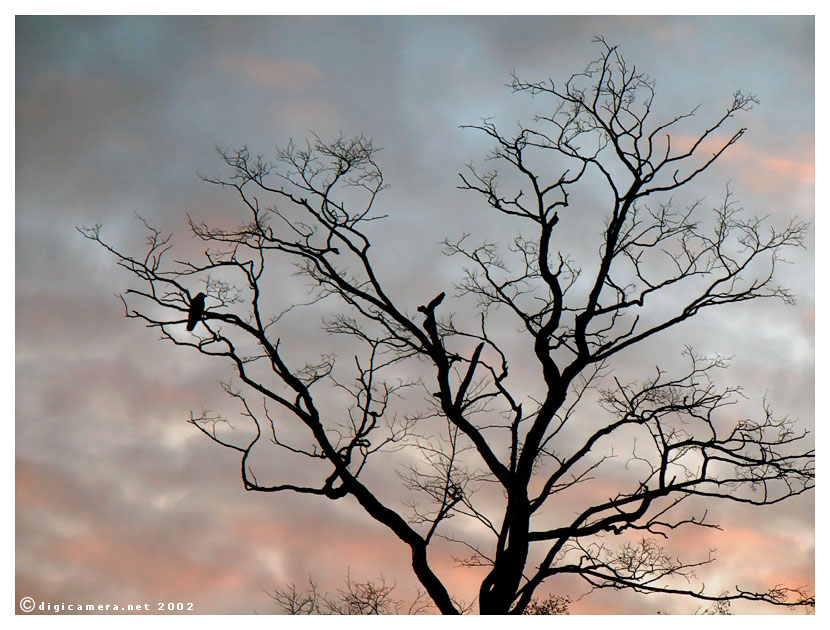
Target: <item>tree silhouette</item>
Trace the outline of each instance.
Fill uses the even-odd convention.
[[[813,604],[813,596],[792,586],[711,594],[696,583],[693,570],[715,558],[679,559],[660,543],[679,528],[716,527],[707,513],[722,501],[771,506],[814,487],[813,449],[791,419],[777,416],[765,401],[755,419],[737,419],[728,409],[741,394],[740,388],[717,386],[713,377],[727,361],[685,350],[687,369],[677,374],[659,366],[646,380],[627,380],[618,356],[710,309],[757,299],[795,300],[774,278],[785,249],[802,246],[807,224],[794,219],[781,228],[745,214],[728,189],[722,202],[709,212],[701,201],[677,209],[670,196],[709,168],[744,135],[744,127],[727,131],[736,117],[757,102],[754,96],[736,91],[722,115],[685,143],[675,129],[688,127],[697,110],[653,122],[654,83],[601,38],[599,58],[563,83],[511,81],[513,91],[534,96],[547,107],[531,124],[507,135],[490,120],[469,126],[493,140],[490,161],[503,169],[484,172],[471,164],[460,176],[460,188],[480,195],[492,211],[513,222],[516,235],[507,248],[494,243],[470,244],[470,235],[444,242],[445,253],[464,262],[464,279],[414,303],[393,299],[382,283],[370,251],[369,225],[384,217],[374,210],[385,184],[372,142],[363,136],[286,145],[272,163],[243,150],[219,152],[231,173],[206,180],[237,193],[248,218],[236,228],[214,227],[189,218],[190,230],[207,248],[202,259],[166,264],[170,238],[149,225],[149,249],[136,258],[101,240],[99,225],[81,231],[108,249],[141,283],[123,293],[126,316],[142,320],[172,343],[230,362],[245,389],[225,385],[251,423],[254,437],[241,443],[238,433],[217,431],[218,416],[191,414],[190,422],[218,445],[239,452],[244,489],[261,492],[293,492],[335,500],[349,497],[408,546],[414,574],[440,613],[457,613],[462,609],[432,567],[428,552],[436,538],[464,549],[461,565],[484,568],[477,601],[480,613],[541,611],[537,589],[554,576],[578,576],[592,588],[682,594],[708,603],[750,599],[777,605]],[[352,362],[337,362],[329,353],[304,363],[283,347],[279,324],[285,313],[325,301],[338,301],[338,313],[324,317],[323,330],[359,343]],[[267,273],[281,256],[291,260],[314,288],[312,301],[273,315],[262,306],[275,278]],[[605,195],[606,218],[592,230],[603,238],[595,260],[576,260],[569,225],[584,226],[584,208],[572,206],[572,195],[587,187]],[[296,480],[258,478],[251,454],[271,449],[308,462]],[[190,303],[188,286],[200,281],[217,305],[204,314],[197,338],[180,335]],[[400,503],[373,490],[372,462],[383,459],[384,483],[401,475]],[[541,395],[508,369],[523,346],[522,367],[538,373]],[[352,401],[331,411],[331,391]],[[458,316],[473,301],[476,315]],[[309,472],[320,474],[317,485],[306,482]],[[614,465],[625,452],[626,468]],[[306,432],[300,439],[291,422]]]
[[[309,588],[299,591],[294,583],[268,594],[284,613],[292,615],[312,615],[316,614],[337,615],[378,615],[401,614],[421,614],[428,611],[430,607],[428,599],[423,592],[418,591],[410,606],[404,607],[403,602],[392,597],[396,586],[388,583],[384,578],[362,582],[355,581],[347,574],[345,586],[334,594],[321,593],[318,586],[313,580],[309,579]]]

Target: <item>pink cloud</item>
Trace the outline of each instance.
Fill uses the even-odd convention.
[[[209,554],[193,555],[194,545],[178,545],[174,536],[148,536],[145,529],[112,523],[112,514],[101,513],[107,502],[55,467],[19,459],[16,468],[16,498],[18,523],[16,589],[19,597],[31,596],[38,600],[65,602],[82,599],[86,603],[130,603],[137,598],[153,603],[157,601],[194,602],[198,612],[217,612],[223,610],[216,600],[244,601],[262,588],[262,576],[239,565],[231,564]],[[32,564],[20,560],[24,558],[39,558]]]
[[[815,187],[815,154],[814,139],[810,136],[797,137],[788,147],[778,147],[772,152],[742,140],[727,148],[718,159],[717,163],[733,165],[738,169],[741,178],[754,187],[764,191],[778,191],[796,186]],[[701,164],[725,146],[730,138],[724,136],[708,138],[699,145],[694,155]],[[690,150],[698,137],[677,134],[671,136],[672,156]],[[665,149],[665,139],[655,141],[655,152],[660,156]]]
[[[242,574],[230,567],[219,567],[207,562],[195,561],[178,554],[170,553],[170,549],[153,548],[127,540],[115,539],[105,532],[95,531],[87,535],[64,541],[56,542],[50,551],[50,555],[56,559],[106,574],[121,585],[155,592],[166,597],[184,597],[203,590],[238,590],[245,581]]]
[[[814,186],[815,180],[814,148],[811,147],[809,154],[805,156],[809,160],[800,160],[774,155],[762,155],[760,162],[762,168],[766,170],[766,175],[772,175],[780,180],[793,181],[807,185]]]
[[[652,27],[648,32],[657,44],[662,45],[675,44],[679,41],[693,43],[699,35],[700,30],[696,23],[686,22],[681,23],[677,22],[671,23],[667,23],[662,20],[650,20],[641,26],[646,29],[650,24]]]

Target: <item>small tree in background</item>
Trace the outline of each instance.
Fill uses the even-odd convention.
[[[354,581],[349,574],[346,579],[345,587],[334,594],[321,593],[318,586],[313,580],[309,578],[309,588],[300,591],[293,583],[268,594],[284,613],[292,615],[312,615],[316,614],[359,615],[421,614],[431,609],[428,599],[422,591],[418,591],[411,605],[404,606],[403,602],[394,598],[395,584],[390,584],[383,578],[361,582]]]

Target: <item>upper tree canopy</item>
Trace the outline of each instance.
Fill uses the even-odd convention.
[[[662,541],[684,528],[716,527],[708,518],[721,500],[769,506],[813,487],[813,451],[793,421],[762,405],[756,418],[740,418],[729,412],[741,390],[716,385],[713,377],[727,362],[686,349],[687,370],[674,374],[659,366],[643,381],[625,375],[624,351],[705,311],[763,297],[793,303],[793,295],[775,282],[776,267],[787,248],[802,246],[807,225],[795,219],[778,228],[741,210],[729,190],[715,207],[703,200],[676,207],[672,193],[693,183],[746,132],[734,122],[758,100],[736,91],[718,118],[702,125],[691,139],[674,131],[691,123],[697,108],[668,119],[656,119],[654,83],[600,38],[600,57],[565,82],[512,80],[513,91],[536,96],[540,114],[510,134],[489,120],[470,126],[494,141],[486,170],[471,165],[461,174],[460,187],[481,196],[483,222],[493,211],[514,222],[510,242],[474,244],[470,235],[445,241],[445,252],[464,265],[463,279],[454,286],[435,286],[432,295],[391,298],[374,263],[368,226],[382,217],[392,226],[395,209],[383,207],[384,180],[373,143],[363,136],[288,144],[271,162],[242,150],[220,152],[230,173],[207,181],[236,192],[247,218],[232,230],[190,219],[191,233],[205,244],[203,257],[168,262],[171,239],[149,225],[149,250],[137,257],[102,242],[98,226],[83,232],[106,247],[139,281],[123,294],[126,315],[159,330],[164,339],[229,362],[244,386],[226,386],[252,424],[252,438],[219,428],[209,413],[190,419],[208,438],[239,453],[244,489],[265,492],[293,492],[354,501],[408,546],[416,576],[440,612],[455,613],[469,608],[452,596],[431,563],[430,546],[437,538],[455,544],[462,565],[484,567],[477,603],[481,613],[521,612],[537,602],[538,588],[551,577],[577,576],[593,587],[682,594],[714,602],[748,599],[788,605],[814,602],[797,584],[711,594],[694,582],[693,569],[714,560],[712,554],[684,560],[671,554]],[[355,341],[353,356],[333,356],[323,335],[317,348],[298,348],[281,335],[281,320],[296,307],[310,308],[324,300],[337,302],[338,312],[323,319],[323,331]],[[281,284],[271,267],[280,258],[291,260],[314,288],[311,301],[272,313],[262,306]],[[604,219],[588,228],[602,245],[588,260],[566,225],[586,226],[580,188],[602,185]],[[252,463],[266,457],[297,459],[297,478],[269,478]],[[183,330],[197,288],[207,295],[202,319],[191,335]],[[400,283],[419,274],[404,264],[406,248],[419,246],[390,231],[401,250]],[[522,374],[537,373],[542,395],[513,372],[518,351]],[[375,491],[399,478],[399,494],[390,498]],[[491,325],[509,316],[511,326]]]

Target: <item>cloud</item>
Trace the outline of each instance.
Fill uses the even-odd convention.
[[[377,239],[372,249],[389,293],[410,311],[452,285],[455,263],[438,256],[440,238],[475,229],[479,237],[505,240],[514,227],[480,211],[481,202],[455,189],[455,174],[467,160],[484,156],[490,143],[455,127],[494,114],[505,129],[550,105],[511,96],[503,85],[510,67],[530,76],[565,78],[597,53],[589,43],[593,32],[621,33],[623,52],[660,68],[661,93],[679,100],[710,100],[733,81],[735,70],[710,64],[702,74],[688,46],[723,57],[737,47],[720,20],[609,18],[246,18],[19,19],[17,118],[16,313],[17,591],[57,599],[156,594],[199,599],[199,612],[274,612],[262,590],[312,576],[331,592],[340,587],[348,569],[361,581],[384,575],[398,583],[400,597],[410,597],[414,584],[407,547],[350,501],[244,492],[239,481],[239,453],[219,449],[184,422],[189,409],[222,411],[243,432],[250,424],[216,384],[231,373],[227,365],[157,341],[158,333],[126,319],[115,294],[128,285],[112,259],[73,232],[73,225],[103,222],[106,236],[134,254],[143,249],[144,230],[130,218],[136,209],[164,232],[176,231],[174,259],[202,256],[201,244],[184,235],[183,214],[232,226],[248,216],[230,190],[221,193],[195,176],[221,171],[211,147],[249,142],[253,152],[265,152],[310,128],[326,136],[364,131],[387,149],[380,155],[390,189],[377,203],[390,220],[371,224]],[[719,161],[718,182],[732,178],[767,205],[797,199],[812,209],[814,145],[806,84],[787,82],[805,69],[792,63],[791,40],[748,29],[740,44],[770,51],[757,75],[761,96],[774,85],[793,99],[751,112],[767,117]],[[636,377],[682,342],[733,344],[746,358],[730,376],[756,390],[773,385],[789,393],[806,425],[812,424],[812,356],[806,352],[778,362],[791,327],[776,322],[813,315],[808,291],[805,306],[789,314],[764,306],[743,319],[708,317],[623,359],[627,379]],[[764,549],[763,575],[794,581],[808,575],[811,550],[810,498],[763,513],[769,528],[725,505],[718,512],[719,523],[756,531],[756,540],[724,542],[718,571],[726,578],[745,576],[760,562],[752,549]],[[312,359],[340,343],[319,331],[320,311],[299,310],[280,322],[279,332],[292,359]],[[601,592],[573,605],[578,612],[689,612],[697,606],[687,600],[668,607],[656,598]],[[456,595],[472,600],[482,569],[460,569],[451,558],[469,550],[441,543],[429,558]],[[560,245],[593,257],[596,249],[587,235],[602,232],[598,208],[575,197],[573,231],[560,233]],[[307,299],[302,282],[277,267],[268,282],[269,311]],[[263,480],[316,473],[263,447]],[[366,470],[367,481],[393,506],[402,504],[395,474],[380,468]],[[602,498],[620,491],[619,479],[564,502],[543,516],[556,521],[595,491]],[[511,376],[530,395],[540,380],[532,362],[512,361]],[[503,318],[489,331],[511,341],[511,351],[521,358],[522,344],[514,344],[515,323]],[[799,531],[798,558],[786,557],[795,540],[770,533],[777,526]],[[551,591],[578,595],[587,590],[581,581],[551,583]],[[807,252],[792,269],[812,288],[811,260]],[[677,549],[698,553],[694,538],[680,537]],[[304,426],[287,435],[305,446]],[[499,495],[485,506],[498,519]],[[712,194],[705,184],[690,192]],[[320,404],[341,412],[330,398]],[[455,531],[469,533],[456,518]]]
[[[814,140],[812,136],[801,135],[786,145],[770,148],[742,139],[725,150],[718,159],[719,163],[739,164],[742,173],[752,184],[760,184],[769,190],[796,185],[815,186],[815,155]],[[721,135],[707,137],[695,151],[694,156],[701,161],[709,159],[715,153],[723,148],[729,140],[729,136]],[[691,149],[699,137],[681,134],[671,134],[672,155],[676,155]],[[664,147],[663,141],[655,140],[655,147]]]
[[[277,87],[291,91],[305,90],[315,84],[323,76],[320,68],[308,61],[269,58],[255,55],[223,55],[216,61],[216,66],[225,72],[234,76],[240,76],[249,81],[264,87]]]
[[[755,179],[754,182],[768,189],[774,189],[783,184],[794,183],[810,186],[815,186],[815,171],[814,148],[810,147],[807,159],[796,159],[785,156],[768,154],[760,156],[759,164],[761,171]]]

